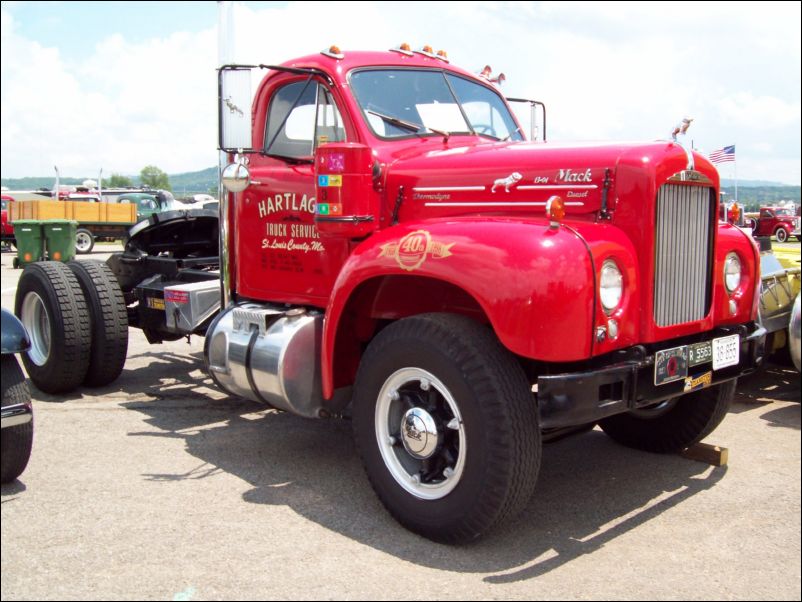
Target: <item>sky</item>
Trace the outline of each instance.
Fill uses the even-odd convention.
[[[800,2],[241,2],[234,4],[237,63],[277,63],[337,45],[347,50],[385,50],[404,42],[446,49],[452,63],[477,73],[486,64],[505,75],[503,94],[538,99],[547,104],[549,141],[667,140],[673,127],[686,115],[695,118],[687,135],[704,154],[735,143],[737,162],[720,165],[721,177],[800,184],[800,72]],[[57,165],[62,176],[89,177],[137,174],[146,165],[156,165],[169,174],[200,170],[217,164],[216,84],[218,7],[216,2],[3,2],[2,6],[1,95],[1,171],[4,178],[53,175]]]

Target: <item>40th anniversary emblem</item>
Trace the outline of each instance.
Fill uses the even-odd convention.
[[[446,258],[452,255],[451,249],[455,243],[445,243],[433,240],[429,232],[425,230],[416,230],[406,235],[398,242],[389,243],[381,246],[381,251],[379,257],[393,257],[403,270],[413,271],[419,268],[424,263],[428,256],[438,259]]]

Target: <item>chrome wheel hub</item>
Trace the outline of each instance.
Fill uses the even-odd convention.
[[[50,320],[45,306],[38,294],[31,292],[25,296],[21,308],[21,320],[31,340],[31,346],[27,353],[31,361],[38,366],[44,366],[50,354],[51,343]]]
[[[459,483],[464,471],[467,451],[467,439],[459,408],[449,389],[434,375],[423,369],[410,367],[398,370],[388,378],[381,389],[376,403],[375,430],[379,451],[386,467],[393,478],[403,489],[419,499],[434,500],[447,496]]]
[[[426,410],[415,406],[406,412],[401,422],[401,438],[406,451],[415,458],[423,460],[431,457],[436,450],[439,440],[436,421]]]
[[[81,232],[76,235],[76,249],[82,252],[88,250],[91,244],[91,240],[87,234]]]

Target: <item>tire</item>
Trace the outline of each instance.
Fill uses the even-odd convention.
[[[444,543],[463,543],[476,539],[491,528],[520,512],[530,499],[537,481],[542,447],[537,408],[523,369],[487,328],[464,317],[447,314],[425,314],[397,321],[383,329],[368,346],[357,373],[354,399],[353,424],[356,443],[371,485],[392,516],[403,526],[427,538]]]
[[[787,241],[789,237],[788,231],[781,227],[776,229],[775,234],[776,238],[779,243],[783,243]]]
[[[86,254],[91,252],[95,243],[94,235],[87,229],[83,228],[79,228],[76,233],[76,252],[79,254]]]
[[[1,451],[0,458],[0,482],[8,483],[20,476],[27,466],[31,453],[33,437],[33,421],[27,423],[3,429],[0,444]],[[31,397],[29,389],[21,369],[14,355],[3,355],[0,366],[2,378],[2,407],[19,404],[31,404]]]
[[[107,265],[98,261],[70,261],[67,265],[78,280],[88,307],[91,324],[91,341],[89,366],[83,384],[90,387],[101,387],[109,384],[118,378],[123,369],[126,360],[128,344],[128,314],[121,289],[113,273]]]
[[[747,223],[748,227],[752,230],[753,234],[753,235],[757,235],[757,231],[758,223],[756,219],[752,218],[750,218]]]
[[[41,390],[48,393],[63,393],[77,388],[83,381],[89,365],[91,340],[90,321],[87,305],[79,284],[72,271],[64,264],[49,261],[33,263],[26,267],[19,281],[15,301],[15,312],[24,324],[31,340],[31,348],[22,355],[22,361],[33,383]]]
[[[617,442],[627,447],[655,453],[677,453],[693,445],[706,437],[721,423],[729,408],[735,392],[737,379],[722,384],[678,397],[650,408],[613,416],[600,421],[600,425],[604,432]]]

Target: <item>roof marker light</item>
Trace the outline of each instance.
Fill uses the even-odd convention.
[[[437,58],[431,46],[429,45],[425,45],[419,50],[415,51],[416,53],[421,54],[430,58]]]
[[[337,45],[332,45],[327,49],[320,52],[325,56],[339,60],[344,59],[344,55],[341,50]]]
[[[441,49],[442,50],[438,50],[436,54],[437,58],[447,63],[449,62],[448,57],[448,55],[446,51]]]
[[[408,43],[404,42],[399,45],[399,46],[395,48],[391,48],[390,51],[399,53],[408,56],[413,56],[414,54],[411,47]]]

